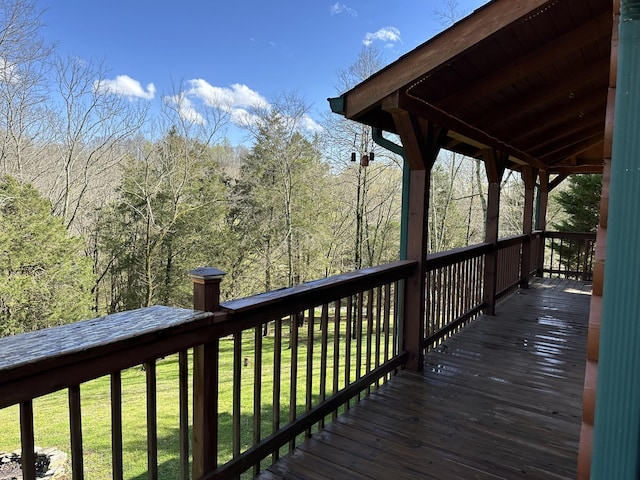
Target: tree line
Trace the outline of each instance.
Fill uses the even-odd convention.
[[[243,145],[231,145],[224,134],[231,121],[228,105],[213,101],[199,108],[197,119],[184,113],[192,107],[181,94],[167,95],[159,114],[152,114],[147,104],[134,102],[100,87],[105,66],[74,58],[61,59],[40,37],[40,14],[31,0],[1,0],[0,71],[0,336],[7,335],[154,304],[191,306],[191,287],[185,272],[199,266],[209,265],[227,272],[221,288],[224,300],[295,285],[306,281],[398,259],[401,215],[402,159],[374,144],[369,129],[327,112],[320,131],[304,128],[311,107],[295,93],[281,93],[267,105],[255,105],[240,124],[249,139]],[[440,251],[484,241],[485,186],[483,164],[445,151],[433,169],[429,231],[430,251]],[[381,53],[368,46],[352,65],[337,74],[336,92],[342,93],[383,67]],[[513,175],[505,180],[502,234],[520,233],[522,183]]]

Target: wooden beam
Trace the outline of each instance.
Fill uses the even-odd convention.
[[[607,12],[589,21],[558,38],[544,44],[537,49],[514,62],[510,62],[502,68],[494,71],[490,74],[479,79],[471,85],[465,86],[464,90],[454,92],[438,103],[439,107],[447,109],[452,106],[476,102],[477,98],[482,98],[532,74],[536,73],[555,62],[563,60],[570,54],[604,37],[611,35],[611,12]]]
[[[516,158],[530,165],[535,168],[543,169],[547,167],[536,158],[500,140],[481,130],[417,97],[412,97],[396,92],[397,103],[399,108],[418,117],[428,119],[440,126],[474,140],[482,144]]]
[[[555,176],[553,180],[547,182],[547,192],[550,192],[562,183],[569,175],[570,174],[557,174],[559,175]]]
[[[406,158],[411,170],[430,170],[437,156],[447,137],[447,131],[437,126],[429,120],[421,120],[400,106],[400,96],[398,91],[384,99],[382,106],[385,111],[391,113],[405,153]]]
[[[567,176],[571,174],[601,174],[603,170],[603,165],[587,164],[582,165],[568,166],[555,166],[550,168],[549,170],[551,174],[555,174]]]
[[[512,28],[513,24],[527,17],[541,12],[555,2],[547,0],[520,0],[516,2],[509,0],[495,0],[480,8],[472,15],[465,18],[429,41],[421,45],[398,60],[363,82],[345,94],[346,118],[352,119],[379,102],[387,96],[460,55],[468,49],[502,31]]]

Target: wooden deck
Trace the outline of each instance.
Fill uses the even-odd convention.
[[[437,479],[444,480],[493,479],[575,479],[580,426],[590,287],[579,282],[545,279],[499,303],[496,316],[480,318],[461,333],[427,355],[423,373],[401,372],[388,383],[260,475],[259,479]]]

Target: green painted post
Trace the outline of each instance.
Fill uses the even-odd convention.
[[[621,0],[619,44],[609,208],[603,302],[591,476],[592,480],[637,480],[640,476],[640,251],[637,244],[640,237],[640,109],[640,0]]]

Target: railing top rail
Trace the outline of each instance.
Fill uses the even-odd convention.
[[[498,248],[505,248],[513,245],[522,244],[529,236],[526,234],[519,234],[499,239],[497,243]]]
[[[164,333],[168,331],[195,325],[201,327],[203,322],[209,323],[212,314],[187,309],[162,306],[153,306],[135,310],[123,312],[22,334],[0,338],[0,375],[5,376],[8,371],[46,360],[52,362],[59,358],[70,355],[85,353],[90,350],[98,348],[112,346],[119,343],[128,343],[147,335]]]
[[[476,257],[491,251],[493,245],[489,243],[481,243],[472,246],[462,247],[442,252],[432,253],[427,256],[427,271],[435,270],[435,269],[450,265]]]
[[[417,264],[412,261],[400,261],[386,265],[365,269],[312,282],[286,289],[224,303],[221,311],[213,313],[161,306],[156,306],[114,314],[61,326],[0,339],[0,408],[90,380],[204,343],[228,334],[245,329],[276,318],[407,277]]]
[[[367,268],[282,289],[221,303],[221,308],[228,313],[233,313],[234,318],[244,314],[258,315],[262,312],[268,310],[269,316],[274,317],[296,312],[301,309],[348,296],[384,283],[388,283],[405,278],[413,271],[418,262],[405,260],[378,266]],[[286,299],[286,304],[282,301]]]
[[[561,238],[566,239],[589,240],[596,240],[596,232],[568,232],[548,231],[544,231],[544,238]]]
[[[108,374],[202,343],[203,333],[209,331],[217,314],[160,306],[155,306],[136,310],[119,313],[75,323],[0,339],[0,408]]]

